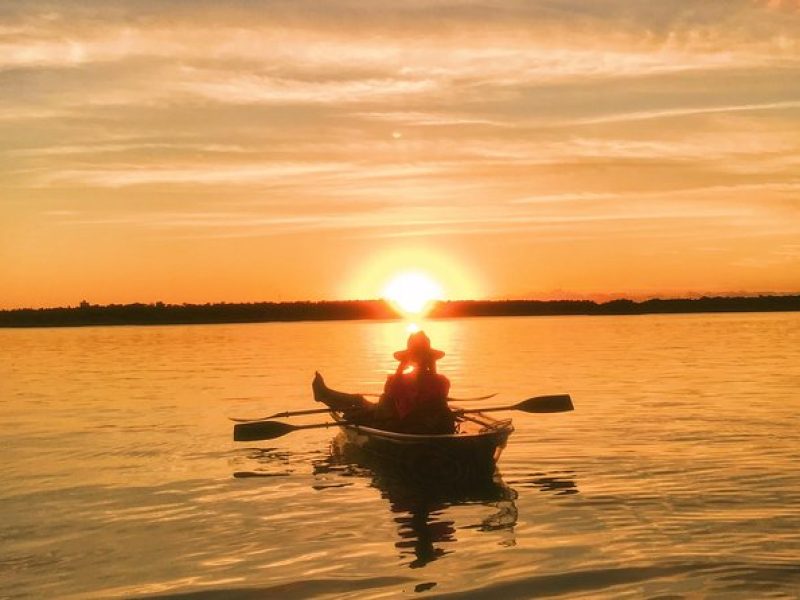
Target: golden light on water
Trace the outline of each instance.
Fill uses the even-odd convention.
[[[422,317],[429,311],[435,301],[444,299],[444,291],[441,285],[425,272],[420,270],[414,270],[400,273],[394,276],[383,288],[382,297],[389,301],[393,307],[407,317]]]

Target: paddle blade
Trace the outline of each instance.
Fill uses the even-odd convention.
[[[554,395],[542,396],[530,398],[513,407],[519,410],[530,413],[544,413],[565,412],[575,410],[571,398],[568,394]]]
[[[234,426],[234,441],[251,441],[273,439],[279,437],[296,430],[297,426],[275,421],[265,421],[263,422],[254,422],[238,424]]]

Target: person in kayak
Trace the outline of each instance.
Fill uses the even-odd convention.
[[[409,335],[406,349],[393,353],[399,363],[394,374],[388,376],[383,393],[379,401],[374,414],[376,421],[383,423],[385,427],[401,432],[427,434],[447,434],[455,432],[455,418],[447,403],[450,386],[450,380],[436,371],[436,361],[444,357],[445,353],[432,348],[430,340],[424,332],[420,331]]]

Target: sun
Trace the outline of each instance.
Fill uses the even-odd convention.
[[[388,300],[399,311],[407,316],[422,316],[430,309],[434,301],[442,299],[445,295],[442,286],[426,273],[419,271],[408,271],[396,275],[383,287],[382,297]]]
[[[380,298],[388,301],[395,310],[407,319],[419,319],[425,316],[424,311],[432,307],[434,300],[453,300],[478,299],[483,297],[483,284],[475,272],[466,265],[464,260],[434,245],[411,245],[399,243],[395,246],[380,249],[365,256],[339,279],[341,287],[339,293],[342,298],[365,300]]]

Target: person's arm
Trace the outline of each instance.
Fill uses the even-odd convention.
[[[443,395],[446,400],[449,395],[451,384],[448,378],[444,375],[440,375],[439,378],[441,382]]]

